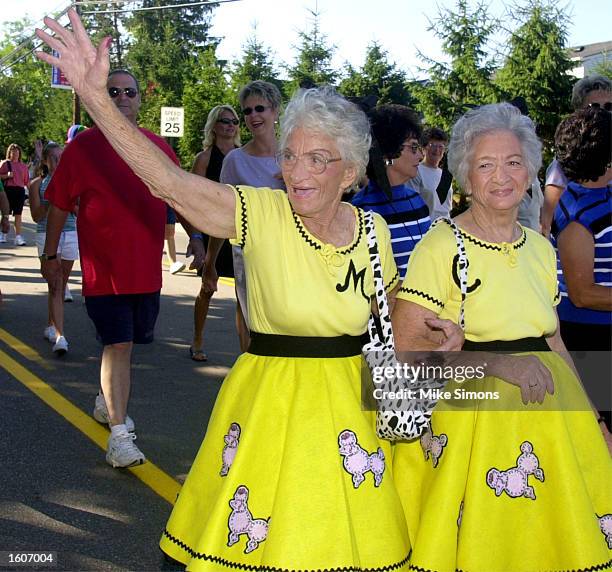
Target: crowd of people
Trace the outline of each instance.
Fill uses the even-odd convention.
[[[111,426],[106,461],[114,467],[129,467],[147,460],[136,444],[135,422],[128,416],[132,344],[151,343],[160,302],[162,249],[171,211],[185,227],[202,283],[195,302],[190,358],[206,362],[204,324],[219,275],[235,275],[240,354],[222,385],[201,446],[162,535],[160,547],[169,560],[190,570],[361,570],[496,571],[605,570],[612,566],[612,439],[605,404],[588,395],[581,382],[588,375],[566,350],[611,352],[612,297],[611,82],[601,77],[586,77],[574,86],[576,111],[557,128],[555,164],[547,170],[566,177],[552,217],[548,179],[543,197],[538,180],[543,148],[527,111],[515,102],[483,105],[458,118],[450,135],[435,127],[424,129],[417,114],[402,105],[379,105],[367,110],[326,87],[297,90],[281,114],[281,96],[275,85],[257,80],[242,88],[239,108],[252,138],[241,146],[238,112],[222,102],[208,113],[202,150],[187,173],[163,139],[136,125],[141,94],[137,80],[127,69],[109,71],[107,39],[94,48],[74,10],[69,12],[73,33],[47,18],[54,35],[37,32],[60,56],[40,53],[40,59],[61,67],[96,123],[64,148],[50,143],[40,152],[46,172],[30,184],[30,208],[36,221],[42,273],[49,285],[49,328],[65,343],[61,296],[77,250],[71,235],[76,221],[86,307],[103,347],[100,384],[93,417]],[[451,379],[447,386],[496,395],[495,404],[481,398],[467,406],[440,400],[420,438],[391,443],[376,433],[376,413],[363,407],[363,343],[368,321],[386,295],[390,312],[397,353],[434,352],[447,364],[475,366],[486,361],[486,377],[463,384]],[[10,166],[0,165],[0,174],[16,185],[20,153],[11,145]],[[469,196],[468,210],[451,212],[455,190]],[[10,211],[17,216],[22,193],[10,192]],[[373,253],[380,255],[380,269],[370,266]],[[604,389],[610,377],[596,380]]]

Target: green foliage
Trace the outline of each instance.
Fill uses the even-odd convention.
[[[4,37],[0,45],[0,58],[3,62],[4,71],[0,78],[0,141],[3,147],[0,151],[0,156],[4,158],[4,151],[7,145],[13,142],[18,143],[24,150],[24,156],[29,156],[33,149],[34,140],[38,138],[52,139],[61,143],[65,140],[66,131],[71,123],[72,95],[70,91],[51,88],[51,69],[33,56],[34,45],[31,36],[31,22],[25,19],[4,25]]]
[[[547,151],[545,159],[548,159],[553,146],[555,129],[562,116],[571,111],[570,102],[572,85],[575,79],[569,73],[574,66],[568,54],[566,45],[568,18],[553,0],[531,0],[523,6],[513,6],[509,13],[515,20],[516,27],[509,37],[509,52],[502,67],[497,74],[496,81],[508,100],[518,96],[524,97],[528,105],[530,117],[534,120]]]
[[[113,41],[110,47],[110,52],[111,68],[123,68],[125,64],[125,57],[128,47],[128,42],[125,36],[121,35],[121,26],[123,26],[126,18],[125,14],[120,12],[108,13],[109,9],[114,6],[102,1],[101,3],[89,4],[79,9],[81,19],[92,38],[94,45],[98,45],[101,40],[107,36],[111,36]],[[114,5],[115,9],[120,6]]]
[[[444,54],[450,59],[450,63],[437,62],[420,53],[420,57],[429,65],[427,70],[430,80],[414,85],[414,92],[418,100],[417,109],[422,112],[428,125],[437,126],[449,131],[456,118],[470,106],[493,102],[497,101],[497,89],[491,80],[495,70],[495,61],[487,56],[490,37],[497,28],[497,22],[489,16],[486,6],[481,4],[470,11],[467,0],[457,0],[456,12],[449,10],[440,10],[436,19],[430,23],[429,29],[441,41]]]
[[[203,70],[198,59],[210,60],[206,55],[210,47],[215,45],[209,36],[211,6],[200,5],[173,9],[133,12],[131,16],[125,20],[125,26],[132,38],[125,60],[128,67],[140,81],[143,95],[138,124],[154,132],[159,132],[161,106],[181,107],[186,87],[197,83],[199,79],[198,74]],[[185,4],[183,0],[140,0],[139,4],[143,7],[156,7],[172,4]],[[189,161],[193,156],[193,142],[190,137],[190,143],[181,146],[182,161]],[[171,138],[170,142],[174,147],[179,143]],[[193,120],[192,112],[185,121]],[[190,132],[195,128],[190,125],[186,125]]]
[[[320,30],[319,18],[320,14],[316,11],[308,10],[312,17],[312,26],[310,31],[299,31],[300,45],[293,48],[297,50],[294,66],[285,66],[290,80],[285,86],[287,96],[291,96],[296,89],[303,85],[322,85],[326,84],[334,85],[339,73],[331,67],[331,61],[335,49],[334,45],[328,45],[326,36]]]
[[[389,62],[387,53],[378,42],[373,42],[368,46],[364,64],[358,71],[348,63],[345,69],[346,77],[340,82],[339,90],[343,95],[353,97],[365,97],[369,95],[375,95],[378,99],[378,104],[395,103],[409,106],[414,105],[414,101],[407,86],[406,74],[397,68],[395,63]]]
[[[208,114],[214,106],[228,102],[227,83],[223,71],[215,55],[214,47],[210,47],[201,54],[195,72],[197,79],[185,87],[182,100],[182,104],[185,110],[185,130],[184,137],[179,140],[179,147],[182,165],[186,168],[190,167],[196,154],[202,150],[202,141],[204,128]]]

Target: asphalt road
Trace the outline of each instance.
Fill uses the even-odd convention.
[[[4,300],[0,310],[0,570],[154,570],[167,569],[157,545],[174,499],[200,445],[221,381],[238,355],[238,344],[234,329],[234,297],[232,284],[223,280],[212,303],[205,335],[208,362],[202,365],[189,359],[188,348],[191,340],[193,303],[201,281],[192,271],[170,276],[164,264],[164,283],[154,344],[136,347],[133,358],[133,382],[129,413],[136,423],[137,443],[150,462],[134,469],[118,470],[106,465],[103,448],[109,431],[90,417],[99,383],[100,345],[96,342],[94,329],[87,316],[80,290],[81,274],[77,263],[69,284],[75,301],[65,305],[65,331],[70,345],[68,355],[57,359],[42,334],[46,323],[46,284],[40,276],[32,223],[24,209],[26,247],[0,244],[0,286]],[[8,567],[6,552],[55,552],[55,562],[39,566]],[[177,231],[179,258],[185,253],[186,236]]]

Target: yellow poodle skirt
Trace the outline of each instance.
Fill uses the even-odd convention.
[[[495,378],[487,378],[466,389],[499,392],[498,402],[483,402],[462,410],[445,402],[439,404],[432,417],[433,440],[427,438],[394,446],[393,468],[396,485],[405,508],[413,548],[410,570],[444,572],[528,572],[595,571],[612,569],[612,461],[581,385],[562,358],[552,352],[537,354],[553,374],[556,394],[546,396],[544,404],[522,405],[518,388]]]
[[[374,431],[374,413],[361,410],[361,356],[325,359],[265,357],[246,353],[241,356],[224,382],[211,417],[206,435],[160,541],[160,548],[172,558],[186,564],[188,570],[203,571],[236,569],[265,571],[366,570],[373,571],[408,570],[410,544],[404,511],[394,482],[389,443],[379,440]]]

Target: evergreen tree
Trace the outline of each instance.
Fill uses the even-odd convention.
[[[33,23],[27,19],[6,24],[3,28],[2,38],[0,42],[0,125],[0,142],[5,146],[12,142],[18,143],[24,150],[24,157],[31,154],[34,140],[40,138],[63,142],[67,129],[71,123],[72,95],[69,90],[51,88],[51,68],[36,58],[33,53],[35,46],[31,33]],[[0,156],[4,158],[4,153],[0,151]]]
[[[339,91],[344,95],[350,97],[366,97],[374,94],[378,99],[378,104],[395,103],[409,106],[415,104],[407,87],[407,81],[405,73],[397,68],[395,63],[389,62],[387,53],[376,41],[368,45],[364,65],[357,71],[351,64],[346,64],[346,76],[339,85]]]
[[[298,52],[293,66],[285,66],[290,80],[286,86],[286,93],[289,97],[301,86],[322,85],[327,84],[334,85],[338,74],[331,66],[331,60],[336,49],[334,45],[328,45],[326,36],[320,30],[319,19],[320,15],[318,11],[308,10],[312,17],[312,26],[310,31],[299,31],[300,45],[294,47]]]
[[[213,42],[208,35],[211,6],[200,5],[170,9],[133,12],[131,17],[125,20],[125,24],[133,39],[126,58],[127,66],[139,79],[143,93],[143,102],[139,122],[145,127],[155,132],[159,130],[160,107],[165,106],[180,106],[185,86],[197,80],[198,59]],[[184,0],[140,0],[140,7],[157,7],[175,4],[185,4]]]
[[[125,13],[120,12],[122,5],[116,4],[112,5],[105,2],[99,2],[101,3],[89,4],[83,7],[79,7],[80,16],[94,44],[98,45],[101,40],[109,35],[113,39],[110,49],[111,68],[120,68],[124,67],[126,53],[128,48],[128,44],[125,38],[121,33],[121,28],[124,24],[126,19]]]
[[[456,12],[449,9],[439,11],[437,17],[429,28],[442,42],[443,52],[450,58],[450,63],[437,62],[420,53],[421,58],[429,64],[428,73],[430,80],[420,84],[415,84],[415,94],[418,100],[417,107],[423,114],[427,124],[440,127],[448,131],[458,116],[471,106],[494,102],[498,100],[497,89],[492,80],[496,65],[494,60],[487,57],[487,47],[491,34],[497,29],[497,22],[489,17],[486,6],[481,4],[470,11],[467,0],[457,0]]]
[[[574,79],[569,73],[574,66],[569,57],[566,44],[568,18],[556,4],[549,0],[529,0],[525,6],[514,6],[510,12],[518,25],[511,35],[509,41],[509,52],[502,67],[496,77],[496,82],[503,91],[507,99],[519,96],[525,97],[530,115],[537,125],[539,134],[548,150],[552,150],[555,129],[563,115],[571,111],[570,100]]]
[[[179,143],[181,162],[185,168],[189,168],[193,161],[195,154],[202,150],[203,131],[209,111],[217,105],[224,104],[228,102],[228,95],[227,82],[221,66],[215,55],[215,47],[209,47],[200,56],[195,73],[197,80],[185,86],[182,100],[182,104],[185,110],[185,132]]]
[[[605,53],[603,55],[603,60],[597,64],[589,71],[589,75],[601,75],[608,78],[612,81],[612,58],[607,55],[609,54]]]
[[[252,81],[261,80],[276,84],[279,89],[282,87],[282,82],[279,78],[274,62],[274,56],[270,48],[266,47],[262,41],[260,41],[256,34],[256,28],[254,28],[251,35],[246,41],[242,48],[242,58],[233,62],[230,72],[230,81],[231,89],[237,93],[243,86]]]

